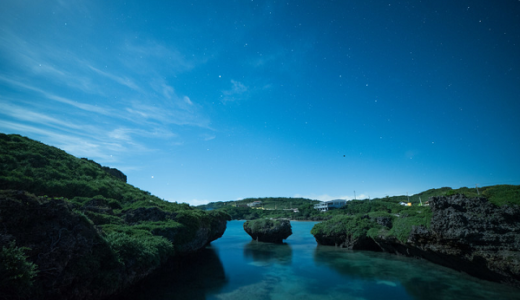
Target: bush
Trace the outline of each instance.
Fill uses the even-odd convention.
[[[33,284],[33,279],[38,274],[37,265],[27,260],[27,257],[24,252],[30,250],[30,248],[24,247],[16,247],[14,241],[6,246],[2,247],[0,254],[0,291],[2,291],[2,297],[9,299],[26,298]]]
[[[112,249],[116,254],[120,263],[123,263],[127,269],[133,270],[152,270],[158,267],[159,265],[167,260],[169,256],[173,255],[173,247],[171,243],[163,237],[148,235],[149,236],[143,235],[135,236],[119,232],[114,232],[107,235],[106,239]]]

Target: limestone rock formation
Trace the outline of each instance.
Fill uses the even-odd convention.
[[[367,227],[363,222],[363,218],[352,218],[352,222],[360,222],[356,224],[349,224],[351,229],[348,233],[340,228],[345,228],[345,224],[336,224],[332,222],[323,226],[327,226],[328,231],[316,230],[315,237],[319,244],[345,247],[350,249],[363,250],[383,251],[406,256],[421,258],[480,278],[509,284],[520,288],[520,207],[506,205],[499,207],[483,198],[468,198],[462,195],[431,197],[429,201],[432,214],[429,228],[414,225],[406,241],[399,240],[395,236],[383,234],[371,237],[366,234],[355,234],[356,229]],[[380,217],[370,221],[388,229],[392,227],[392,222],[390,218]]]
[[[469,274],[481,278],[493,281],[508,283],[515,286],[520,287],[520,208],[516,206],[507,206],[498,207],[483,198],[477,198],[469,199],[462,195],[455,195],[448,197],[431,197],[430,204],[433,214],[429,230],[422,226],[414,227],[406,243],[401,243],[394,240],[377,239],[376,241],[384,251],[419,257]]]
[[[292,230],[291,225],[289,220],[274,220],[261,219],[257,220],[246,221],[243,226],[244,230],[251,236],[253,240],[264,242],[278,243],[282,243],[284,239],[286,239],[292,234]]]
[[[133,254],[143,250],[137,240],[133,240],[121,247],[114,249],[105,236],[96,225],[96,219],[87,217],[87,213],[96,208],[110,210],[103,201],[92,199],[84,209],[84,213],[74,209],[74,204],[62,199],[42,197],[37,197],[24,191],[5,190],[0,192],[0,249],[13,245],[26,249],[27,261],[36,265],[38,273],[34,279],[33,288],[27,293],[30,299],[79,299],[83,300],[102,299],[117,293],[152,273],[160,266],[161,262],[147,262]],[[155,236],[162,236],[171,242],[176,255],[192,253],[201,249],[212,241],[222,236],[230,216],[221,212],[214,212],[197,214],[166,212],[154,207],[130,210],[121,216],[126,225],[136,224],[142,221],[158,222],[172,219],[170,228],[167,223],[162,227],[158,227],[150,232]],[[0,293],[0,299],[10,299],[3,289]],[[17,294],[13,294],[12,299],[26,299]],[[4,270],[2,263],[0,260],[0,270]],[[159,260],[159,254],[152,259]],[[0,279],[4,279],[4,274],[0,274]],[[123,238],[132,238],[122,234]],[[121,262],[122,257],[127,260]]]

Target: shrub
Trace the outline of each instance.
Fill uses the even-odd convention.
[[[8,299],[24,298],[28,296],[30,290],[33,284],[33,279],[38,274],[37,265],[27,260],[27,257],[24,252],[30,250],[30,248],[24,247],[16,247],[14,241],[1,248],[0,255],[0,291],[2,291],[2,296]]]

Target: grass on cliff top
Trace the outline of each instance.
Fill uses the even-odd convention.
[[[274,228],[278,226],[280,226],[281,222],[280,220],[262,219],[258,219],[256,220],[251,220],[247,221],[244,223],[244,227],[248,227],[253,231],[251,232],[256,232],[260,230],[261,229]]]
[[[315,235],[334,236],[350,236],[354,239],[369,237],[374,238],[381,235],[386,236],[394,236],[403,243],[407,241],[413,226],[423,226],[429,229],[432,214],[431,209],[427,206],[422,207],[418,206],[414,207],[403,207],[399,214],[391,213],[383,210],[367,213],[360,213],[353,215],[338,215],[329,220],[317,224],[311,229],[311,234]],[[378,224],[375,218],[382,218],[390,219],[392,225],[391,228]]]

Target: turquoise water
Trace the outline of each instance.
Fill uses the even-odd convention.
[[[414,299],[520,299],[520,290],[470,277],[464,274],[421,260],[395,256],[390,254],[361,251],[353,251],[317,245],[310,231],[315,222],[292,222],[293,234],[281,245],[257,242],[251,240],[242,227],[244,221],[230,221],[224,236],[192,258],[189,263],[183,263],[181,267],[162,271],[123,295],[121,299],[226,299],[330,299],[397,299],[401,300]]]

